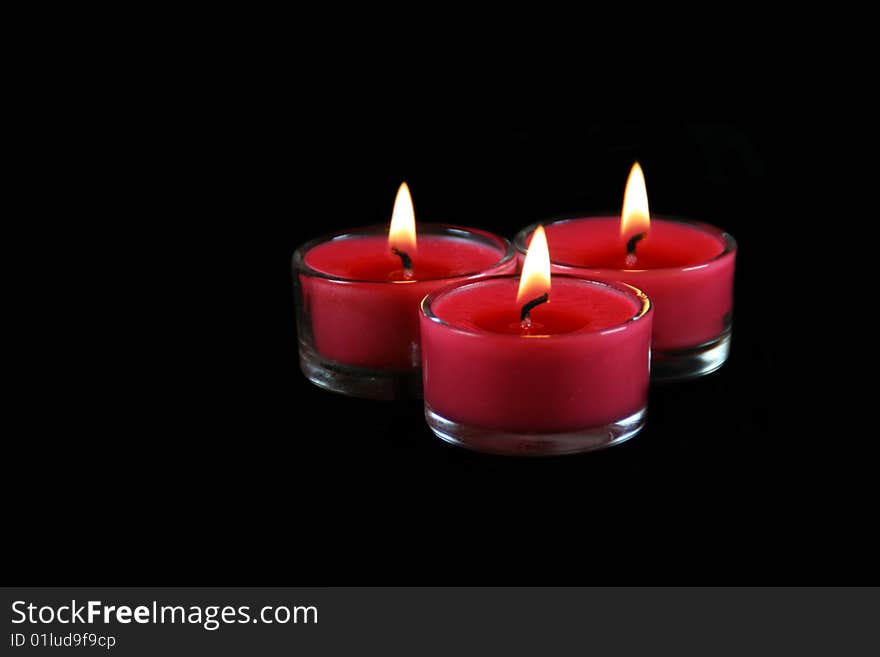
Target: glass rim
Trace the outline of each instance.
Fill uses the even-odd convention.
[[[700,229],[720,239],[724,245],[722,252],[700,263],[692,265],[668,267],[654,267],[647,269],[620,269],[605,267],[576,264],[555,259],[551,255],[551,264],[575,270],[581,270],[603,272],[611,272],[624,271],[628,273],[651,272],[680,272],[703,268],[737,251],[738,246],[734,237],[729,233],[711,224],[691,219],[673,216],[652,214],[650,219],[654,219],[682,224]],[[615,218],[614,214],[598,214],[596,215],[575,215],[568,217],[560,217],[547,221],[540,221],[532,223],[518,231],[512,241],[514,250],[523,255],[528,251],[525,242],[526,236],[532,233],[539,225],[543,225],[546,229],[549,225],[584,220],[591,220]]]
[[[482,269],[465,272],[451,276],[397,281],[361,279],[329,274],[313,268],[305,260],[306,252],[321,244],[338,240],[368,236],[388,236],[388,224],[374,224],[363,227],[339,230],[313,239],[299,246],[294,252],[292,258],[292,271],[310,276],[343,283],[367,283],[381,285],[401,285],[443,281],[452,281],[480,276],[487,272],[493,272],[508,264],[514,257],[516,253],[511,240],[486,230],[453,224],[420,222],[416,226],[417,234],[422,233],[433,235],[446,235],[456,237],[478,237],[488,244],[498,247],[502,254],[499,260]]]
[[[639,307],[633,316],[620,323],[598,329],[586,330],[582,329],[553,335],[542,335],[528,336],[500,333],[487,330],[462,326],[448,322],[434,313],[432,306],[439,298],[461,287],[476,285],[502,280],[519,281],[521,275],[497,275],[446,285],[427,294],[420,303],[420,312],[428,320],[452,330],[474,336],[492,336],[508,339],[536,339],[553,340],[570,339],[586,335],[598,335],[617,332],[650,315],[653,310],[653,303],[645,292],[635,286],[619,281],[610,282],[590,279],[582,276],[553,273],[550,280],[566,279],[596,286],[611,288],[635,298],[639,302]]]

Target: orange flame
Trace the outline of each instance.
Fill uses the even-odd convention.
[[[532,235],[524,262],[517,297],[517,303],[525,303],[540,296],[545,293],[549,293],[551,288],[551,271],[549,251],[544,227],[539,225]]]
[[[642,169],[638,162],[635,162],[628,177],[625,190],[620,227],[621,238],[627,240],[638,234],[649,232],[650,218],[646,185]]]
[[[403,182],[400,186],[395,199],[388,240],[389,248],[395,248],[412,256],[416,250],[416,233],[413,203],[407,183]]]

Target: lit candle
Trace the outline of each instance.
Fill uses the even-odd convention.
[[[636,163],[632,169],[626,186],[621,217],[586,217],[556,221],[546,225],[553,273],[566,273],[597,280],[626,282],[646,292],[655,306],[652,353],[652,376],[656,381],[696,377],[718,369],[728,357],[731,332],[736,244],[732,236],[708,224],[650,216],[645,181],[641,167]],[[521,230],[513,242],[522,260],[526,244],[535,227],[531,226]]]
[[[588,451],[619,443],[635,435],[644,425],[649,377],[649,356],[652,316],[650,302],[642,292],[626,284],[597,282],[564,275],[551,278],[549,257],[543,229],[535,230],[520,277],[502,276],[453,284],[431,293],[422,302],[421,329],[426,420],[435,434],[449,442],[492,454],[545,455]]]
[[[314,384],[345,394],[382,399],[421,396],[418,310],[420,300],[432,290],[447,283],[515,271],[516,264],[509,241],[482,230],[441,224],[419,224],[417,235],[413,206],[408,186],[404,182],[398,191],[390,224],[340,232],[307,243],[294,252],[293,263],[301,369]]]

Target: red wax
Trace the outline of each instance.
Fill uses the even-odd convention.
[[[643,297],[631,288],[554,275],[549,301],[531,310],[531,327],[525,330],[519,321],[520,306],[516,301],[518,277],[500,277],[448,287],[425,300],[421,320],[424,392],[426,404],[443,417],[470,426],[519,433],[555,433],[598,427],[629,416],[645,407],[649,380],[649,352],[652,316]]]
[[[325,358],[345,365],[394,371],[406,371],[420,368],[418,309],[420,300],[434,289],[450,282],[489,274],[508,273],[515,269],[515,259],[505,257],[507,246],[505,241],[483,231],[420,224],[416,251],[410,254],[413,264],[413,278],[406,280],[400,258],[391,253],[387,237],[387,227],[366,229],[321,242],[307,251],[303,258],[305,266],[299,274],[304,311],[310,319],[315,349]]]
[[[731,238],[716,228],[703,224],[651,218],[649,234],[636,245],[636,263],[627,263],[625,240],[620,237],[620,217],[588,217],[545,224],[553,272],[572,274],[597,280],[625,282],[646,292],[655,306],[653,325],[653,347],[658,350],[673,350],[697,346],[717,338],[729,327],[733,302],[733,283],[736,248]],[[517,243],[523,260],[524,243],[518,238]],[[522,236],[526,245],[531,236],[529,232]]]

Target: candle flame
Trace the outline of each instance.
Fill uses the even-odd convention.
[[[545,293],[549,293],[551,288],[551,271],[549,251],[544,227],[539,225],[532,235],[523,265],[517,297],[517,303],[522,304],[538,297]]]
[[[635,235],[649,232],[650,218],[646,185],[642,169],[638,162],[635,162],[632,168],[627,181],[624,196],[620,227],[621,238],[628,240]]]
[[[389,248],[395,248],[412,256],[416,250],[416,230],[413,204],[408,185],[404,181],[400,186],[395,199],[388,240]]]

